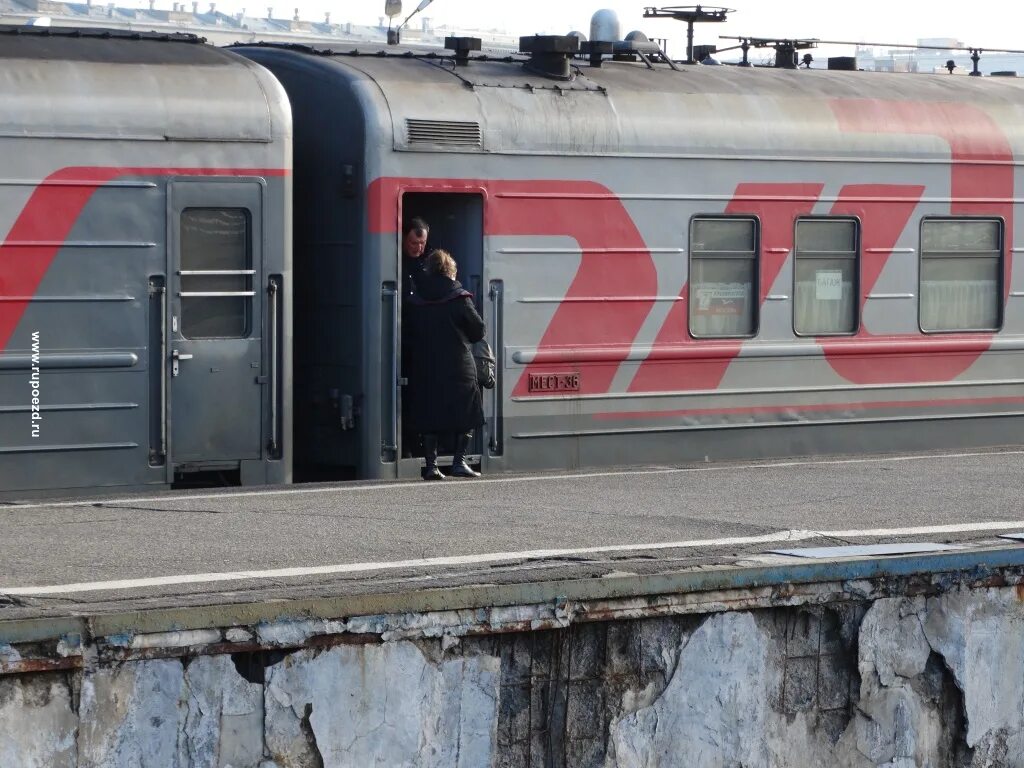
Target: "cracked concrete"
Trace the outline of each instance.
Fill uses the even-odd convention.
[[[971,748],[995,742],[1005,743],[1009,758],[1008,765],[1024,766],[1024,736],[1020,729],[1021,714],[1024,709],[1024,611],[1017,591],[1013,589],[989,589],[981,601],[976,593],[958,590],[931,601],[923,625],[923,631],[931,645],[945,660],[963,694],[967,724],[966,743]]]
[[[0,677],[0,766],[17,766],[21,768],[75,768],[77,762],[76,731],[79,720],[72,708],[71,690],[66,675],[61,673],[48,673],[32,676],[12,676]]]
[[[439,663],[428,658],[415,642],[400,642],[384,645],[341,646],[322,652],[302,650],[266,671],[267,748],[280,766],[307,766],[318,757],[326,768],[345,766],[488,766],[494,737],[499,659],[481,655],[443,654]],[[303,718],[308,719],[309,731],[302,729]]]
[[[183,666],[180,660],[159,660],[126,664],[112,669],[102,668],[84,677],[81,694],[79,743],[81,768],[131,768],[182,765],[179,753],[180,720],[184,712],[185,699]]]
[[[264,756],[262,747],[264,724],[263,685],[248,683],[238,674],[230,657],[222,656],[197,657],[188,665],[185,676],[186,688],[189,692],[184,734],[191,758],[188,765],[197,768],[256,768]]]
[[[1022,768],[1024,762],[1024,611],[1015,588],[957,590],[935,598],[887,599],[874,602],[861,625],[859,647],[861,687],[857,710],[847,740],[868,765],[897,767],[926,766],[958,768]]]
[[[685,757],[686,765],[695,768],[732,765],[755,766],[790,766],[798,754],[801,766],[834,766],[831,738],[825,730],[817,728],[815,712],[785,712],[786,639],[774,636],[767,617],[746,613],[728,613],[709,616],[693,634],[684,641],[669,684],[655,703],[612,721],[606,765],[627,768],[647,768],[675,764]]]
[[[928,596],[869,599],[856,593],[847,601],[684,615],[574,622],[573,606],[515,607],[418,615],[312,618],[266,625],[52,643],[52,658],[64,662],[80,653],[83,668],[0,675],[0,767],[39,768],[338,768],[350,766],[503,766],[559,765],[652,768],[656,766],[786,768],[1024,768],[1024,608],[1017,587],[958,589]],[[42,646],[4,646],[1,653],[12,664],[34,664]],[[224,638],[249,645],[233,655],[216,652]],[[493,634],[495,626],[518,630]]]
[[[228,768],[257,768],[263,756],[263,686],[246,682],[238,673],[229,656],[197,656],[186,665],[178,659],[131,662],[85,674],[82,686],[79,735],[79,768]]]

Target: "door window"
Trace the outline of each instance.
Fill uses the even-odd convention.
[[[182,336],[192,339],[229,338],[245,338],[251,333],[252,303],[254,297],[250,213],[244,208],[204,208],[183,209],[180,220],[180,230],[182,321]]]

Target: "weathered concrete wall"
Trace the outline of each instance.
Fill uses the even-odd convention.
[[[1016,587],[954,589],[936,596],[853,599],[816,604],[574,623],[565,615],[562,628],[482,634],[465,613],[442,622],[424,617],[376,617],[159,636],[103,641],[81,647],[82,669],[0,676],[0,767],[107,768],[276,768],[396,766],[620,766],[889,768],[1024,767],[1024,604]],[[25,650],[0,647],[9,660]]]

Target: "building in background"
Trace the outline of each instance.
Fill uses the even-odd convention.
[[[885,50],[866,47],[858,48],[856,53],[858,68],[866,70],[898,72],[947,72],[946,64],[950,59],[956,63],[955,74],[969,74],[973,68],[970,51],[963,50],[965,43],[954,38],[923,38],[917,40],[917,44],[925,48],[896,48]],[[986,76],[995,72],[1011,72],[1024,75],[1024,54],[989,52],[982,51],[978,69]]]
[[[297,7],[290,18],[275,17],[275,9],[269,5],[260,16],[242,11],[230,15],[218,10],[216,1],[172,2],[171,9],[156,9],[154,0],[149,0],[149,8],[125,8],[92,0],[81,2],[61,2],[57,0],[0,0],[0,24],[50,26],[97,27],[169,33],[184,32],[196,34],[216,45],[261,41],[289,43],[360,42],[385,44],[387,35],[387,17],[381,16],[377,26],[358,25],[342,20],[333,20],[330,13],[315,21],[300,18]],[[865,46],[858,47],[855,53],[858,69],[874,71],[905,72],[946,72],[946,61],[953,60],[956,65],[955,74],[968,74],[973,68],[970,52],[962,50],[964,43],[953,38],[922,38],[916,44],[930,48],[895,48],[886,50]],[[473,36],[481,38],[484,49],[508,53],[518,52],[519,37],[498,29],[480,30],[444,25],[435,27],[428,16],[402,29],[402,43],[443,47],[445,36]],[[982,52],[979,70],[986,75],[996,72],[1024,75],[1024,54]],[[814,66],[825,66],[823,60]]]
[[[291,43],[364,42],[386,43],[387,18],[382,16],[377,26],[359,25],[332,19],[330,13],[315,21],[300,18],[297,7],[290,18],[281,18],[270,5],[260,16],[247,12],[228,14],[218,10],[216,2],[172,2],[171,9],[156,9],[154,0],[149,0],[149,8],[126,8],[90,0],[83,2],[60,2],[56,0],[0,0],[0,24],[77,27],[97,27],[168,33],[180,32],[196,34],[216,45],[261,41]],[[481,37],[485,48],[512,52],[518,49],[518,37],[492,30],[482,31],[444,26],[433,28],[428,17],[402,30],[402,41],[406,43],[443,46],[445,35],[470,35]]]

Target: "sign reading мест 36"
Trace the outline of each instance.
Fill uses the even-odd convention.
[[[528,392],[578,392],[580,388],[580,375],[577,371],[573,373],[530,373],[528,379]]]

